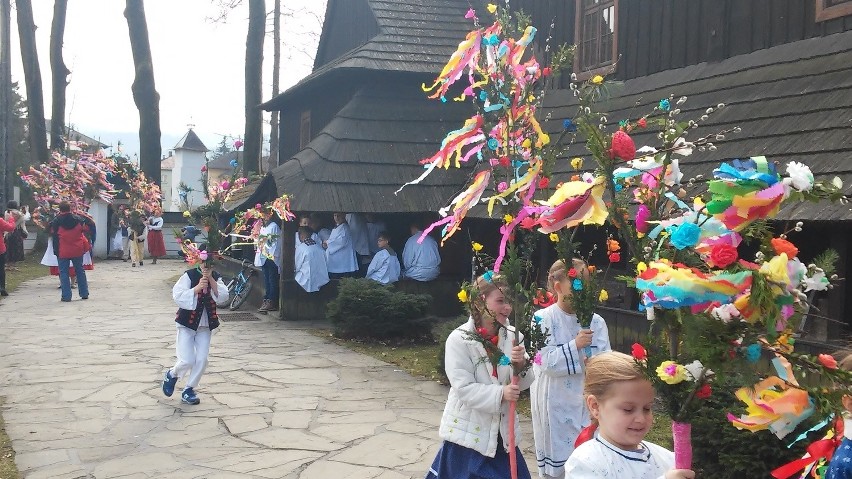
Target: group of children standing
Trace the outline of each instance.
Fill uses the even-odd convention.
[[[508,429],[507,411],[509,402],[517,400],[521,390],[530,388],[534,437],[539,478],[692,479],[694,471],[674,469],[674,453],[644,440],[653,420],[651,409],[655,396],[652,384],[636,369],[633,357],[611,351],[606,322],[596,314],[588,331],[582,329],[570,305],[571,283],[565,263],[559,260],[549,270],[548,287],[558,300],[554,304],[536,313],[536,320],[549,335],[532,370],[521,374],[517,385],[510,384],[513,369],[526,370],[530,360],[523,347],[513,345],[514,332],[507,319],[513,308],[504,295],[507,284],[498,276],[481,276],[476,280],[470,302],[471,315],[468,322],[451,333],[446,342],[445,366],[451,387],[438,432],[444,441],[426,479],[509,478]],[[496,339],[496,345],[510,361],[492,367],[484,347],[475,335]],[[593,422],[597,431],[593,438],[579,445],[575,444],[581,431]],[[518,447],[517,478],[531,478]],[[587,358],[583,350],[591,346],[592,356]],[[518,437],[519,425],[516,417],[514,431]],[[574,268],[586,266],[575,259]]]
[[[144,265],[145,250],[146,242],[149,255],[152,259],[152,264],[156,264],[158,258],[166,256],[165,244],[162,230],[164,223],[161,210],[154,211],[151,216],[134,219],[129,215],[124,214],[125,210],[122,204],[118,212],[118,228],[113,239],[113,249],[117,250],[121,246],[122,258],[125,262],[129,259],[132,263],[132,267]]]

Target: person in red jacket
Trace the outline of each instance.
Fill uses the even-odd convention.
[[[57,257],[62,295],[60,299],[64,302],[71,302],[71,285],[69,273],[69,266],[73,264],[78,279],[78,291],[82,299],[88,299],[89,295],[88,285],[85,271],[83,267],[83,255],[92,248],[87,235],[94,227],[92,220],[78,215],[72,214],[70,204],[62,201],[59,206],[59,214],[50,224],[49,230],[53,240],[52,244]]]
[[[14,231],[16,223],[20,218],[20,214],[11,216],[10,221],[3,220],[5,219],[0,215],[0,296],[8,296],[8,292],[6,290],[6,246],[4,238],[4,233]]]

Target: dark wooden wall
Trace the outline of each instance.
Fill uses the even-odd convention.
[[[330,0],[328,10],[332,15],[326,18],[323,27],[323,32],[320,44],[322,48],[318,50],[314,65],[314,70],[334,60],[343,54],[365,43],[379,33],[377,21],[366,0]]]
[[[852,30],[852,16],[815,23],[815,0],[648,0],[638,1],[623,0],[619,3],[618,22],[620,62],[616,74],[621,79],[634,78],[661,71],[704,62],[713,62],[762,49],[809,38]]]

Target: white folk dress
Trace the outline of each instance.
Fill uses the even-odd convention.
[[[621,449],[597,435],[594,439],[587,441],[575,450],[565,466],[565,477],[573,479],[663,479],[665,473],[674,468],[674,453],[658,445],[645,441],[641,443],[641,450],[631,451]]]
[[[560,477],[566,462],[574,449],[574,443],[581,430],[591,423],[583,397],[583,385],[585,374],[585,354],[575,346],[575,339],[581,328],[576,316],[563,311],[557,303],[535,313],[534,319],[548,335],[545,345],[540,351],[541,363],[533,366],[536,379],[531,388],[531,408],[536,456],[539,474]],[[594,314],[591,325],[593,336],[591,345],[592,355],[611,350],[606,323],[599,315]]]

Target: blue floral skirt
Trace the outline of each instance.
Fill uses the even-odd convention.
[[[502,442],[502,438],[498,436],[497,450],[494,458],[487,457],[472,449],[453,443],[444,441],[425,479],[509,479],[511,476],[509,464],[509,457]],[[517,454],[518,479],[531,479],[531,475],[519,448],[516,448]]]

